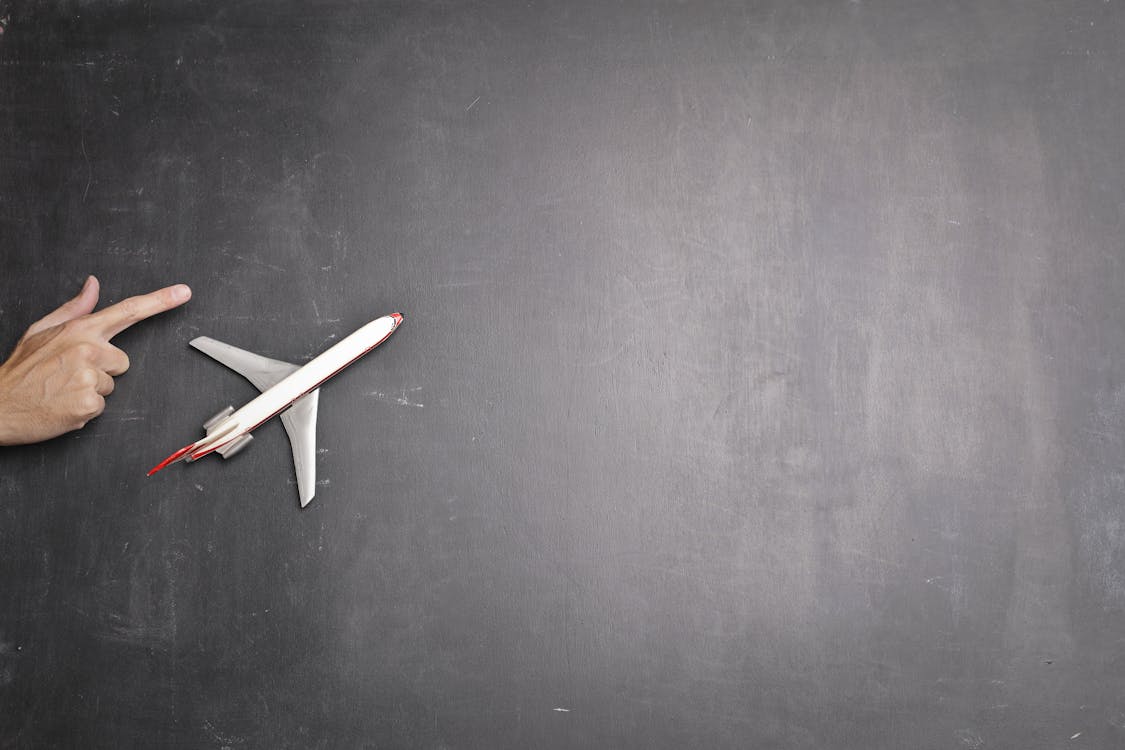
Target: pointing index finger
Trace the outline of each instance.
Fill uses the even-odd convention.
[[[190,299],[191,291],[186,285],[180,284],[161,289],[148,294],[130,297],[90,315],[88,320],[103,333],[107,340],[112,338],[137,322],[179,306]]]

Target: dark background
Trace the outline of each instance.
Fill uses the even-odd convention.
[[[0,748],[1109,748],[1125,744],[1125,21],[1121,0],[974,2],[669,2],[136,2],[9,3],[0,49],[0,345],[8,352],[25,327],[99,275],[107,303],[181,280],[195,289],[192,302],[117,337],[134,362],[102,416],[79,433],[0,454]],[[300,363],[368,320],[397,310],[407,322],[389,342],[324,388],[319,420],[318,497],[299,511],[286,437],[276,420],[235,460],[210,459],[145,478],[148,467],[193,438],[211,413],[255,394],[248,382],[186,346],[199,334]]]

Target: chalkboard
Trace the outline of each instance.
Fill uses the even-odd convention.
[[[1105,748],[1125,745],[1125,19],[1119,1],[942,3],[845,0],[266,2],[83,0],[46,4],[9,0],[0,6],[0,344],[7,353],[26,327],[98,275],[105,303],[180,281],[193,287],[192,302],[117,337],[133,361],[101,416],[82,430],[42,444],[0,450],[0,748]],[[320,401],[317,499],[300,510],[285,432],[274,419],[242,454],[144,474],[225,405],[239,406],[256,393],[248,382],[187,346],[199,335],[300,364],[371,319],[397,310],[407,321],[391,340],[324,387]]]

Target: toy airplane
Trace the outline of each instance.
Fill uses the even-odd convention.
[[[229,406],[204,423],[205,437],[176,451],[148,472],[149,476],[179,461],[194,461],[214,452],[228,459],[252,441],[250,432],[279,413],[291,443],[301,507],[305,507],[313,498],[315,490],[315,432],[319,387],[326,381],[385,341],[402,322],[404,316],[394,313],[368,323],[302,366],[267,358],[206,337],[195,338],[190,344],[245,377],[258,388],[261,394],[236,411]]]

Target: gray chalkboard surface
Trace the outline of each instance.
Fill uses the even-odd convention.
[[[53,4],[9,1],[0,8],[0,343],[8,352],[25,327],[98,274],[106,302],[182,280],[195,289],[189,305],[134,327],[115,340],[133,359],[103,415],[83,430],[40,445],[0,449],[0,748],[1107,748],[1125,745],[1125,17],[1118,0],[951,2],[842,1],[304,2],[77,0]],[[302,363],[367,320],[397,310],[408,318],[394,338],[325,387],[320,404],[317,499],[299,510],[286,437],[275,419],[240,456],[145,473],[219,409],[254,395],[249,383],[186,346],[202,334],[276,358]]]

